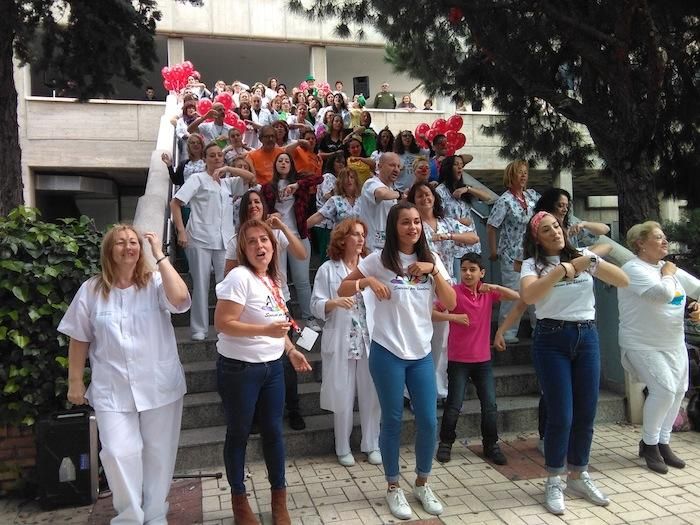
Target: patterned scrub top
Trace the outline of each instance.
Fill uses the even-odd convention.
[[[437,219],[437,232],[426,222],[423,222],[423,227],[430,250],[439,255],[453,283],[458,283],[459,279],[454,274],[454,267],[453,260],[469,252],[481,253],[473,248],[479,247],[479,243],[472,245],[468,245],[460,244],[452,240],[433,241],[432,238],[434,234],[448,233],[459,234],[457,233],[475,232],[474,225],[467,226],[452,218]],[[466,252],[456,255],[459,252],[463,252],[466,248]]]
[[[468,201],[454,198],[447,187],[443,184],[439,184],[435,190],[441,199],[446,218],[449,218],[459,222],[459,219],[468,218],[473,222],[467,229],[461,231],[476,231],[473,225],[474,221],[471,214],[471,207]],[[454,250],[454,257],[459,258],[468,253],[481,253],[481,246],[478,241],[476,244],[468,245],[457,244]],[[453,263],[444,260],[446,267]],[[451,233],[461,233],[455,231]],[[462,226],[465,225],[458,223]]]
[[[490,213],[487,224],[499,229],[498,252],[504,264],[509,265],[516,260],[523,260],[523,240],[526,227],[533,214],[536,203],[540,198],[540,194],[533,189],[527,189],[524,193],[527,209],[523,208],[510,190],[505,191],[495,202]]]

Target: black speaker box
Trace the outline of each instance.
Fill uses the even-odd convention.
[[[360,76],[358,77],[353,77],[353,96],[361,94],[369,101],[370,95],[369,76]]]
[[[94,503],[98,495],[98,435],[94,411],[89,407],[82,407],[74,409],[56,412],[39,420],[36,428],[37,468],[39,487],[39,500],[42,507],[47,508],[69,505],[84,505]]]

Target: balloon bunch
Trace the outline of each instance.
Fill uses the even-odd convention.
[[[166,66],[161,69],[162,79],[163,77],[163,85],[166,90],[180,92],[187,86],[187,81],[190,76],[197,78],[201,77],[200,76],[199,72],[195,70],[193,65],[190,61],[186,61],[179,64],[176,64],[171,67]]]
[[[234,112],[234,102],[230,93],[225,92],[216,96],[213,102],[210,99],[204,98],[198,101],[196,105],[197,113],[201,116],[206,116],[212,108],[214,103],[221,103],[224,107],[225,111],[224,122],[232,127],[237,129],[242,133],[246,132],[247,127],[246,123]],[[214,118],[207,118],[206,121],[210,122]]]
[[[447,154],[452,155],[466,144],[466,136],[461,131],[463,124],[463,120],[461,116],[457,115],[453,115],[446,120],[442,118],[438,118],[430,125],[426,123],[422,123],[417,126],[414,134],[419,145],[424,148],[429,147],[423,137],[427,138],[432,143],[436,135],[445,135],[448,146]]]

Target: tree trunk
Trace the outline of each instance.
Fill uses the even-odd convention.
[[[623,239],[628,229],[634,225],[649,220],[659,220],[659,203],[654,174],[646,155],[642,154],[640,158],[630,161],[622,161],[617,165],[608,164],[617,185],[618,192],[619,228],[620,238]]]
[[[5,216],[14,208],[23,202],[23,189],[21,169],[21,152],[19,144],[19,137],[17,107],[17,94],[14,82],[13,59],[13,46],[14,32],[10,23],[11,18],[9,11],[15,3],[2,1],[0,5],[0,216]]]

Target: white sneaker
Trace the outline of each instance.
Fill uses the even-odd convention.
[[[340,456],[338,456],[338,462],[343,466],[349,467],[355,465],[355,461],[354,457],[351,452],[347,454]]]
[[[368,462],[373,465],[381,465],[382,463],[382,458],[381,454],[379,450],[373,450],[367,454]]]
[[[406,520],[410,519],[412,516],[412,512],[410,506],[407,501],[403,490],[397,487],[393,487],[387,491],[386,498],[389,508],[393,516],[399,519]]]
[[[561,515],[565,513],[566,508],[564,500],[564,491],[566,488],[566,483],[563,482],[559,476],[551,476],[553,477],[548,477],[545,483],[545,498],[544,505],[547,510],[553,514],[557,515]]]
[[[195,341],[202,341],[206,339],[206,334],[204,333],[193,333],[191,337],[192,340]]]
[[[428,513],[434,515],[440,515],[443,511],[443,506],[433,492],[429,485],[427,484],[423,486],[414,486],[414,496],[421,502],[424,509]]]
[[[574,495],[582,497],[592,503],[599,506],[607,506],[610,502],[609,498],[597,488],[587,472],[583,471],[579,479],[568,478],[566,492]]]

